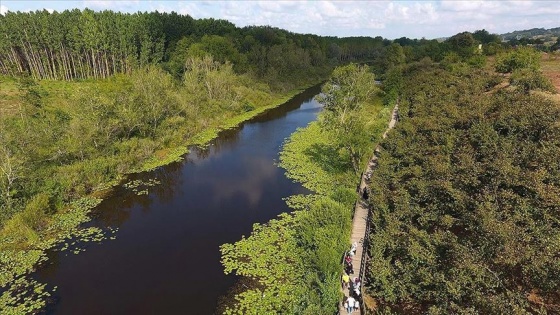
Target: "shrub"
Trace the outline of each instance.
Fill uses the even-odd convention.
[[[537,89],[550,92],[555,93],[556,91],[552,83],[537,70],[533,69],[516,69],[512,74],[510,80],[511,84],[520,88],[526,93],[532,90],[536,90]]]
[[[515,50],[504,53],[497,56],[495,68],[497,72],[502,73],[510,73],[518,69],[524,69],[526,68],[535,70],[539,68],[540,56],[539,52],[529,47],[520,47]]]
[[[41,193],[36,195],[29,201],[21,215],[23,221],[26,225],[35,230],[39,230],[43,228],[46,223],[47,219],[47,214],[52,213],[53,208],[50,199],[49,195],[45,193]]]

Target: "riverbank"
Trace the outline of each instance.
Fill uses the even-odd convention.
[[[335,134],[321,127],[324,114],[320,114],[319,120],[296,132],[287,140],[282,149],[279,166],[286,169],[286,176],[313,191],[312,195],[294,195],[286,199],[293,212],[283,214],[266,224],[256,224],[251,235],[233,244],[223,244],[222,249],[222,262],[226,273],[234,273],[251,279],[246,290],[236,295],[235,299],[238,303],[226,308],[225,314],[306,313],[322,314],[334,312],[340,296],[340,256],[348,245],[351,227],[352,207],[356,198],[355,186],[359,176],[355,173],[348,153],[338,147]],[[383,106],[381,100],[376,99],[364,106],[360,112],[365,118],[362,126],[371,138],[365,145],[369,147],[368,154],[381,137],[391,110]]]
[[[45,251],[51,248],[72,249],[72,243],[92,241],[97,241],[112,236],[113,231],[105,231],[95,227],[79,228],[82,224],[90,220],[89,213],[115,185],[123,184],[127,173],[149,170],[179,160],[187,151],[188,145],[204,145],[217,136],[219,131],[233,127],[272,108],[279,106],[303,90],[303,88],[280,94],[266,93],[262,88],[246,94],[245,102],[247,110],[235,115],[230,114],[215,116],[213,120],[207,122],[205,128],[187,139],[168,141],[171,145],[154,150],[151,156],[146,155],[135,162],[136,166],[120,175],[108,176],[109,181],[96,184],[87,195],[56,211],[51,217],[41,219],[46,221],[36,230],[28,226],[25,215],[16,216],[16,220],[6,220],[1,240],[0,266],[3,270],[0,274],[0,285],[2,292],[0,299],[0,311],[8,313],[27,313],[34,312],[44,307],[49,296],[44,285],[26,277],[39,264],[46,261]],[[67,86],[76,84],[67,82],[54,82],[62,87],[69,99],[72,89]],[[49,90],[45,98],[53,97],[54,91]],[[57,108],[67,110],[66,102]],[[46,107],[50,107],[52,103],[46,100]],[[109,83],[102,83],[106,87],[110,87]],[[14,95],[15,100],[22,95]],[[33,89],[43,92],[39,87]],[[98,90],[104,86],[92,88]],[[17,94],[13,89],[10,93]],[[123,80],[121,77],[114,80]],[[312,85],[319,83],[315,81]]]

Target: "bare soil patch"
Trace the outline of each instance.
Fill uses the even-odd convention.
[[[541,62],[541,69],[544,75],[549,78],[558,91],[560,92],[560,54],[555,53],[553,54],[543,54]]]

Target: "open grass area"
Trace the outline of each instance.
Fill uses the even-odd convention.
[[[560,55],[559,51],[554,53],[544,54],[541,61],[541,68],[543,75],[549,79],[557,90],[557,94],[546,94],[546,97],[550,98],[554,100],[560,104]]]
[[[17,83],[15,79],[3,76],[0,76],[0,117],[4,117],[17,113],[19,101],[20,103],[21,94],[17,86]]]
[[[541,69],[544,75],[550,79],[558,91],[560,91],[560,53],[556,52],[556,53],[543,54],[541,62]]]

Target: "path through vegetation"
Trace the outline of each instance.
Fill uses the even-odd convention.
[[[369,161],[365,171],[362,175],[359,187],[359,198],[355,205],[350,244],[358,243],[355,255],[353,256],[354,274],[350,275],[351,282],[356,277],[360,278],[361,285],[360,292],[363,292],[364,282],[363,282],[367,260],[367,254],[364,254],[364,251],[367,247],[367,236],[369,233],[369,205],[363,194],[364,190],[368,188],[369,180],[373,171],[377,165],[377,154],[380,149],[379,143],[375,149],[373,155]],[[398,119],[398,102],[393,109],[391,119],[388,126],[383,135],[384,140],[387,136],[388,132],[394,127]],[[343,288],[344,297],[350,296],[351,287]],[[351,314],[361,314],[364,307],[360,297],[360,305],[361,309]],[[339,314],[346,314],[342,301],[339,308]]]

